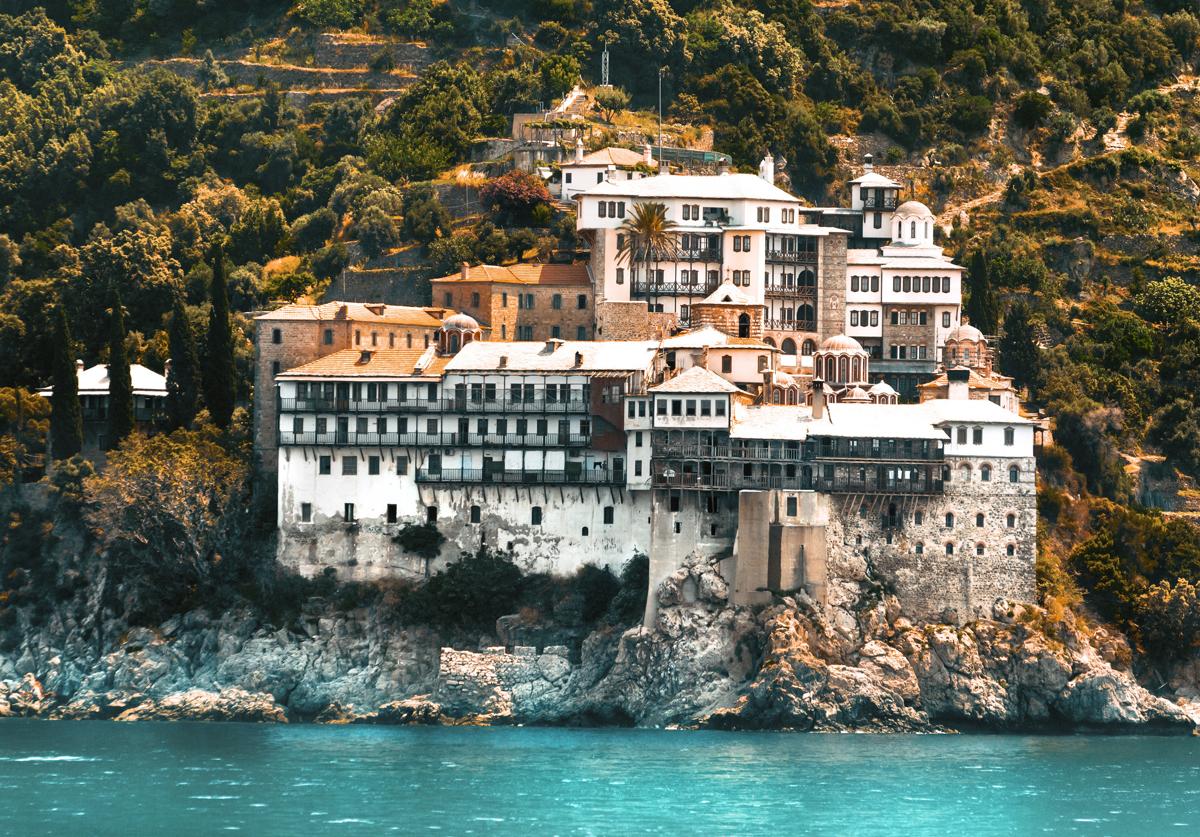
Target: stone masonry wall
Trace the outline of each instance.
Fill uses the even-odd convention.
[[[534,712],[541,701],[554,698],[565,686],[573,668],[568,659],[568,649],[564,646],[548,646],[541,655],[531,646],[516,646],[511,654],[502,646],[478,652],[441,648],[438,677],[433,698],[451,715],[475,714],[482,708],[485,715],[511,716],[518,720]]]
[[[822,239],[820,244],[818,290],[818,329],[820,336],[819,343],[830,337],[843,333],[845,326],[845,298],[847,285],[846,272],[847,244],[848,234],[831,234]]]
[[[648,312],[645,304],[640,302],[599,302],[595,303],[596,321],[596,340],[641,340],[658,339],[664,336],[669,336],[678,326],[678,317],[672,313],[654,313]]]

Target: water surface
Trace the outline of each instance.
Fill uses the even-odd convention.
[[[193,835],[240,831],[255,835],[431,833],[460,834],[638,834],[1020,835],[1037,834],[1129,835],[1200,834],[1200,739],[1135,737],[905,736],[538,729],[343,727],[179,723],[48,722],[0,720],[0,834]]]

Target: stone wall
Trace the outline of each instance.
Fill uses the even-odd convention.
[[[262,86],[273,83],[285,89],[376,89],[380,88],[399,89],[415,81],[415,77],[403,70],[382,73],[363,68],[345,69],[262,63],[246,60],[217,60],[216,64],[228,77],[230,86],[245,85]],[[148,70],[162,68],[193,81],[198,79],[201,66],[200,60],[188,58],[141,61],[140,66]]]
[[[692,327],[712,326],[730,336],[739,336],[739,317],[744,314],[750,319],[749,337],[761,340],[763,336],[763,307],[759,305],[739,305],[724,303],[696,303],[691,308],[690,323]]]
[[[313,43],[313,61],[316,65],[340,69],[351,69],[369,66],[383,51],[389,53],[396,67],[406,66],[411,69],[419,69],[431,63],[430,51],[424,43],[402,42],[377,36],[338,32],[316,34]]]
[[[882,315],[883,320],[882,333],[883,337],[882,354],[884,358],[891,358],[890,347],[894,345],[907,347],[922,346],[926,348],[926,359],[933,359],[937,358],[936,341],[936,311],[932,305],[908,304],[884,305]],[[927,320],[925,325],[910,322],[904,325],[891,325],[891,316],[893,311],[902,312],[912,315],[924,310],[927,314]],[[914,359],[910,353],[907,359]]]
[[[516,646],[511,654],[502,645],[479,652],[441,648],[438,677],[433,697],[445,712],[453,716],[473,715],[502,716],[518,721],[537,712],[540,705],[558,697],[566,685],[573,668],[568,659],[568,649],[564,646],[549,646],[540,655],[533,646]]]
[[[673,313],[654,313],[647,311],[646,305],[640,302],[595,301],[596,340],[655,340],[671,335],[678,326],[678,317]]]
[[[820,240],[818,287],[818,328],[820,339],[816,341],[818,345],[826,339],[845,332],[845,299],[847,286],[846,267],[848,234],[832,233]]]

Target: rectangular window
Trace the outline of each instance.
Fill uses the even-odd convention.
[[[387,504],[386,509],[386,522],[390,524],[396,523],[398,519],[397,508],[397,504]]]
[[[368,457],[368,475],[380,475],[380,457],[373,455]]]
[[[294,434],[302,434],[304,427],[304,419],[301,417],[293,417],[293,427],[292,429]]]
[[[355,511],[355,503],[345,503],[343,512],[344,522],[348,524],[356,522]]]
[[[983,429],[979,427],[974,427],[972,433],[972,444],[977,445],[983,445]]]
[[[356,456],[346,456],[342,458],[342,475],[356,475],[358,461]]]
[[[656,415],[661,416],[667,416],[667,403],[665,399],[656,399]]]
[[[949,328],[951,323],[951,317],[950,312],[943,312],[942,319],[942,328]]]
[[[398,456],[396,459],[396,475],[403,476],[407,475],[409,461],[407,456]]]
[[[797,498],[793,496],[789,496],[786,500],[786,514],[790,517],[795,517],[797,514]]]
[[[643,464],[642,460],[634,460],[634,475],[639,477],[643,475]]]
[[[859,325],[859,312],[853,309],[850,313],[850,326],[855,327]]]
[[[508,296],[507,292],[501,292],[501,307],[507,307],[508,301]]]
[[[603,200],[598,202],[598,214],[600,218],[607,218],[607,203]],[[597,182],[600,182],[598,178]]]
[[[718,399],[714,401],[715,413],[716,416],[726,416],[726,401],[723,399]]]
[[[620,285],[624,283],[625,279],[624,272],[625,274],[624,268],[616,268],[616,284]]]
[[[301,503],[301,522],[307,523],[312,521],[312,507],[311,503],[304,502],[306,503]]]
[[[325,345],[333,345],[333,329],[325,329],[323,335],[323,341]]]
[[[607,525],[612,525],[614,522],[614,507],[610,506],[605,506],[603,509],[603,522]]]
[[[642,431],[635,432],[635,447],[642,447],[644,439]]]
[[[282,331],[278,328],[274,328],[272,331],[272,344],[282,344]]]
[[[672,399],[671,404],[671,416],[682,416],[682,399]]]
[[[960,445],[965,445],[967,441],[967,429],[964,427],[958,427],[956,433],[956,443]]]
[[[318,473],[321,475],[327,475],[331,474],[331,457],[327,455],[320,455],[318,462]]]
[[[687,399],[685,413],[688,416],[693,417],[696,415],[697,403],[695,399]]]
[[[701,410],[700,412],[701,416],[711,416],[711,400],[705,399],[700,401],[700,406]]]
[[[552,310],[561,310],[562,306],[562,295],[557,293],[552,295],[552,304],[551,306]]]
[[[472,306],[476,308],[480,306],[480,294],[477,292],[473,292],[471,298],[471,302]]]

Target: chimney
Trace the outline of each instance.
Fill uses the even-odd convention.
[[[654,162],[652,146],[648,142],[643,145],[643,163],[648,166],[653,166]]]
[[[760,177],[771,185],[775,184],[775,169],[774,160],[769,150],[760,163],[759,172]]]
[[[616,178],[616,166],[613,164],[609,164],[605,172],[605,180],[608,182],[614,182]]]
[[[77,359],[75,362],[76,372],[81,373],[85,368],[84,363],[82,359]]]
[[[498,360],[497,369],[503,369],[507,368],[507,363],[508,359],[507,355],[501,355]]]
[[[462,261],[460,271],[461,279],[464,281],[468,280],[470,271],[470,264],[466,261]]]
[[[576,139],[574,155],[574,163],[582,163],[584,156],[584,147],[581,136]]]
[[[164,378],[170,379],[172,366],[172,362],[170,358],[169,358],[164,361]]]
[[[814,420],[820,420],[824,417],[826,402],[826,396],[824,390],[824,383],[822,379],[818,378],[814,378],[812,385],[812,403],[811,415]]]
[[[718,161],[717,171],[719,175],[728,175],[730,172],[730,162],[723,157]]]
[[[948,400],[962,401],[969,400],[969,380],[970,372],[968,368],[959,366],[947,370],[947,396]]]
[[[873,171],[873,154],[868,153],[863,156],[863,170],[865,174]]]
[[[583,365],[583,356],[582,352],[576,351],[574,358],[574,368],[581,368]]]

